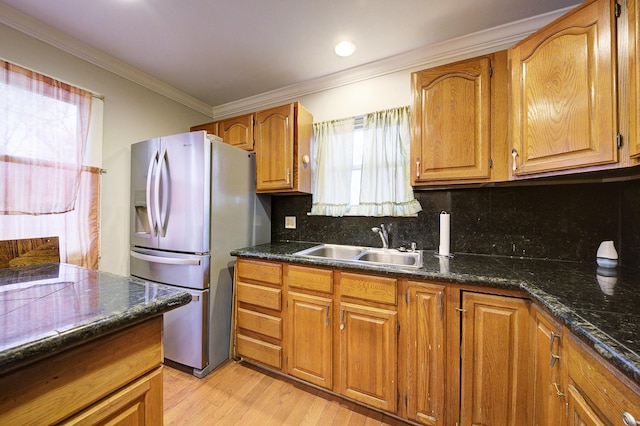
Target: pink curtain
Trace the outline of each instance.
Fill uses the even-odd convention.
[[[0,214],[47,214],[68,212],[74,209],[79,188],[86,143],[88,134],[92,95],[86,91],[7,62],[0,60]]]
[[[0,240],[34,238],[55,236],[59,237],[61,262],[70,263],[93,269],[98,269],[99,245],[100,168],[82,166],[87,141],[92,97],[91,93],[15,65],[0,60]]]

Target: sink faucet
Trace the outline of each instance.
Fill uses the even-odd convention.
[[[371,228],[371,230],[375,233],[379,234],[380,237],[382,241],[382,244],[383,248],[388,248],[388,233],[386,228],[385,228],[384,224],[381,224],[379,228],[375,227]]]

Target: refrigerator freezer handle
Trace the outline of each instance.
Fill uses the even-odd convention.
[[[200,259],[194,258],[171,258],[158,256],[148,255],[136,252],[132,250],[130,253],[132,257],[142,260],[157,263],[177,265],[200,265]]]
[[[157,217],[158,228],[158,232],[162,238],[166,235],[166,223],[163,223],[161,214],[160,195],[160,188],[162,171],[163,165],[165,162],[167,151],[165,147],[160,156],[158,164],[159,164],[158,169],[156,176],[155,183],[155,209]],[[166,214],[165,217],[166,220]]]
[[[147,216],[151,230],[151,235],[154,236],[156,235],[156,222],[154,219],[153,211],[153,207],[151,201],[151,184],[153,173],[154,166],[157,161],[158,157],[158,153],[157,149],[149,162],[146,184],[146,196]]]

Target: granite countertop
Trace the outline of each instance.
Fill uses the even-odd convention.
[[[190,302],[191,294],[158,284],[147,283],[120,276],[61,263],[50,263],[22,267],[0,268],[0,371],[5,372],[91,339],[145,320]]]
[[[609,270],[598,268],[595,262],[591,263],[557,261],[521,258],[461,254],[448,258],[437,257],[433,251],[424,251],[423,268],[373,266],[348,263],[317,258],[306,258],[292,253],[311,247],[319,243],[284,242],[266,244],[234,250],[231,254],[235,256],[354,270],[391,276],[459,283],[523,291],[534,301],[544,307],[574,333],[631,379],[640,385],[640,271],[624,268]]]

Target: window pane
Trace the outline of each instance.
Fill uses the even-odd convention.
[[[18,88],[0,84],[0,98],[4,99],[0,107],[0,142],[0,155],[53,161],[63,159],[74,162],[78,155],[77,137],[78,131],[78,106],[66,102]]]

